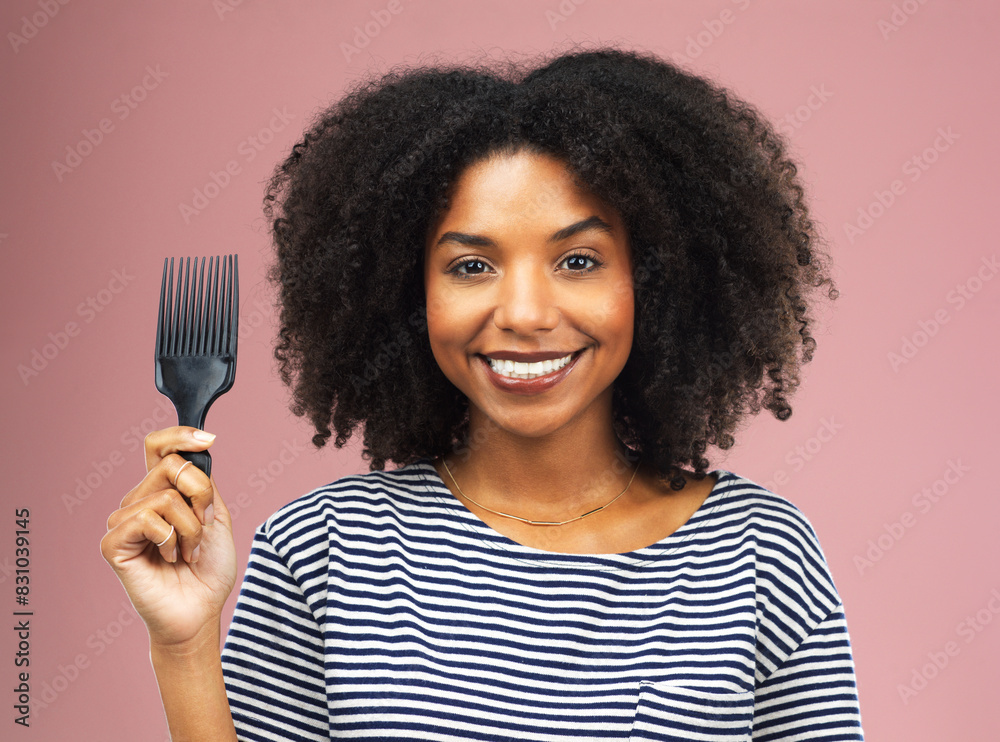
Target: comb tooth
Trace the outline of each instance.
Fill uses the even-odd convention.
[[[218,257],[210,258],[209,268],[210,284],[210,296],[205,296],[208,300],[207,345],[207,353],[214,356],[217,355],[218,315],[218,292],[219,288],[218,261]]]
[[[238,256],[234,254],[232,257],[233,273],[233,300],[232,304],[233,310],[231,321],[229,328],[229,341],[227,350],[230,354],[235,356],[237,343],[239,311],[239,288],[238,265]]]
[[[194,312],[195,298],[195,283],[194,272],[191,267],[190,257],[186,259],[187,265],[185,288],[185,320],[184,324],[185,340],[183,351],[183,355],[191,355],[193,351],[194,332],[195,322]],[[197,256],[194,261],[197,263]]]
[[[196,309],[197,299],[197,274],[198,256],[193,258],[193,267],[189,277],[189,289],[190,293],[189,304],[188,339],[188,354],[192,355],[196,353],[197,330],[197,321],[198,321]]]
[[[196,308],[197,300],[197,271],[199,258],[196,255],[193,259],[193,265],[188,277],[188,287],[189,291],[188,308],[187,337],[187,354],[192,355],[196,353],[197,349],[197,326],[198,320]]]
[[[228,346],[229,327],[231,308],[231,262],[228,255],[223,261],[222,282],[222,298],[220,302],[219,345],[220,351],[223,352]]]
[[[176,343],[176,326],[174,292],[174,283],[175,269],[173,256],[170,259],[170,272],[168,282],[168,290],[166,320],[166,333],[167,355],[173,354]]]
[[[178,351],[179,341],[179,323],[181,280],[181,272],[182,264],[180,259],[178,259],[176,271],[177,282],[176,295],[174,293],[174,261],[171,257],[170,293],[170,297],[169,315],[171,319],[170,324],[168,355],[176,355]]]
[[[157,356],[162,356],[164,351],[163,346],[164,335],[165,309],[166,297],[165,293],[166,289],[167,273],[167,258],[165,258],[162,278],[161,283],[160,299],[158,309],[156,340],[155,346]]]
[[[178,355],[183,352],[182,341],[183,343],[183,308],[184,258],[178,256],[176,274],[175,303],[174,314],[175,312],[174,335],[174,350],[173,355]]]
[[[194,352],[196,322],[197,320],[195,310],[197,296],[196,275],[198,258],[194,257],[194,268],[191,268],[189,263],[187,282],[188,299],[187,300],[187,320],[185,329],[186,333],[186,354],[191,356]]]
[[[204,276],[206,258],[202,257],[198,280],[197,299],[197,308],[194,317],[197,324],[196,330],[195,345],[193,351],[194,355],[205,355],[204,339],[206,332],[206,319],[203,313],[207,312],[207,302],[204,303],[206,305],[203,312],[203,302],[205,288]],[[198,258],[196,256],[195,261],[196,267],[198,262]]]
[[[228,314],[226,328],[226,350],[231,353],[234,340],[233,333],[233,322],[237,309],[235,295],[235,265],[234,258],[231,254],[228,258],[230,269],[229,291]]]
[[[183,283],[183,294],[181,299],[179,325],[178,323],[179,339],[178,355],[185,355],[189,353],[188,343],[189,341],[189,320],[188,315],[190,272],[190,257],[187,257],[182,264],[182,271],[179,271],[178,282],[178,288],[179,294]]]
[[[193,267],[189,269],[188,278],[188,289],[189,293],[188,304],[188,318],[186,330],[187,334],[187,354],[191,355],[195,352],[196,328],[197,319],[195,311],[197,296],[197,292],[196,277],[198,258],[194,256],[193,261]]]

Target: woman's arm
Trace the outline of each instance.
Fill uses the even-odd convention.
[[[238,742],[231,715],[222,673],[220,645],[220,622],[205,626],[204,635],[180,646],[161,645],[151,642],[150,657],[159,688],[172,742]]]
[[[214,483],[204,473],[177,454],[181,451],[205,450],[212,442],[194,437],[195,429],[180,426],[150,433],[145,442],[147,476],[122,499],[121,506],[108,518],[108,531],[101,543],[101,553],[116,573],[150,636],[150,656],[173,739],[233,742],[237,739],[224,688],[219,649],[220,617],[237,576],[231,517]]]

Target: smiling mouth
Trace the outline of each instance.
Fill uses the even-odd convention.
[[[584,349],[582,349],[558,359],[531,363],[525,363],[494,359],[484,355],[480,355],[497,375],[512,379],[520,379],[529,380],[556,373],[564,368],[582,353]]]

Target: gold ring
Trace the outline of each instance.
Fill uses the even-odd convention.
[[[188,465],[192,463],[191,461],[186,461],[178,470],[173,481],[173,485],[176,489],[177,482],[179,475],[184,468]]]
[[[161,547],[170,539],[174,532],[174,527],[172,524],[170,532],[166,538],[161,542],[155,545],[158,547]]]

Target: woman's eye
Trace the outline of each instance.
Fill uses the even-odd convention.
[[[456,265],[450,272],[455,272],[463,276],[471,276],[480,275],[480,271],[486,267],[486,265],[483,261],[477,260],[469,260]],[[473,271],[463,271],[460,269],[473,266]]]
[[[569,256],[563,260],[570,272],[579,274],[586,273],[591,273],[601,268],[604,264],[597,258],[585,253],[578,253]],[[587,263],[592,264],[587,268]]]
[[[584,255],[573,255],[566,258],[564,262],[568,265],[569,269],[575,271],[588,271],[586,265],[588,261],[596,264],[594,260],[588,256]]]
[[[463,279],[475,278],[484,274],[489,266],[481,260],[463,260],[462,262],[457,263],[445,272],[458,278]]]

